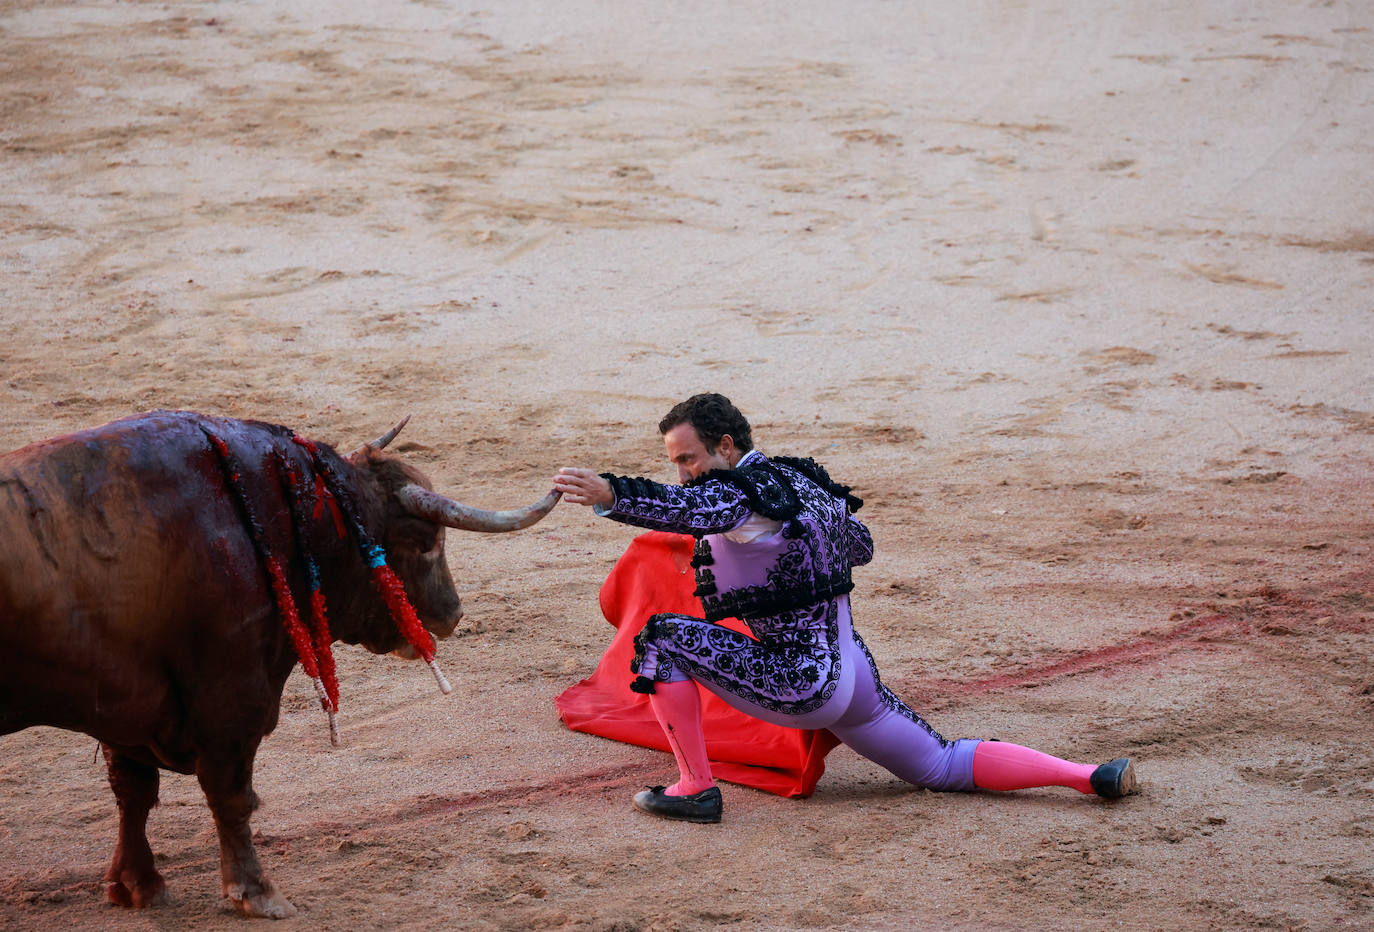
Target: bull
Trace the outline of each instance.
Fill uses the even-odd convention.
[[[284,426],[181,412],[152,412],[28,446],[0,457],[0,716],[0,736],[40,724],[85,733],[99,741],[119,813],[118,838],[105,881],[107,898],[116,905],[142,907],[166,898],[146,834],[146,819],[157,801],[161,769],[196,776],[213,816],[219,841],[223,893],[245,915],[284,918],[296,910],[264,875],[251,840],[250,817],[259,802],[251,784],[256,749],[277,724],[284,683],[301,655],[281,617],[284,599],[305,606],[313,584],[328,606],[327,638],[360,645],[374,653],[416,654],[369,577],[376,567],[356,538],[367,536],[401,584],[424,631],[441,639],[452,633],[463,612],[444,554],[445,528],[507,532],[532,525],[553,509],[557,492],[524,509],[496,512],[475,509],[436,493],[422,472],[383,449],[405,423],[344,457],[325,444],[302,443]],[[294,500],[283,470],[304,480]],[[277,562],[280,587],[275,590],[265,556]]]

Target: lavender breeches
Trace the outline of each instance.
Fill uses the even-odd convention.
[[[844,596],[839,601],[838,649],[839,676],[835,690],[824,704],[806,713],[790,714],[766,708],[733,693],[706,678],[683,671],[684,664],[675,662],[666,682],[694,679],[734,708],[756,718],[781,726],[802,729],[827,729],[849,747],[907,782],[937,791],[973,791],[972,764],[977,739],[946,740],[882,684],[867,649],[852,628],[848,600]],[[661,654],[677,658],[673,643],[665,639],[647,639],[639,673],[652,679]],[[673,620],[677,625],[710,625],[703,620],[674,615]],[[752,641],[743,650],[766,652],[771,648]]]

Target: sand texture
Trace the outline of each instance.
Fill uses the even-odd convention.
[[[1374,929],[1374,8],[1367,3],[884,2],[458,3],[440,2],[8,2],[0,2],[0,430],[5,451],[145,409],[181,408],[274,421],[348,450],[412,414],[395,447],[453,496],[490,509],[535,501],[558,466],[579,465],[671,481],[655,422],[676,401],[698,390],[724,391],[751,417],[764,452],[816,457],[863,498],[878,555],[856,575],[855,618],[888,683],[949,736],[1001,737],[1082,761],[1134,756],[1143,794],[1114,805],[1067,790],[951,795],[912,788],[841,747],[812,799],[788,800],[728,784],[722,826],[667,824],[631,810],[632,793],[675,774],[669,756],[565,730],[551,700],[591,671],[611,634],[597,607],[598,586],[634,533],[567,504],[529,531],[495,536],[449,533],[448,557],[468,614],[439,652],[456,692],[440,697],[425,667],[338,645],[344,747],[333,750],[309,680],[296,671],[256,767],[258,851],[268,874],[300,910],[299,927],[326,929]],[[0,928],[244,929],[221,895],[214,828],[195,779],[167,774],[149,831],[172,901],[138,913],[104,905],[102,877],[115,841],[116,813],[93,738],[41,727],[0,738]]]

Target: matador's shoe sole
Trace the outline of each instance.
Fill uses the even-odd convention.
[[[1098,766],[1090,776],[1090,784],[1097,795],[1109,799],[1117,799],[1137,792],[1138,785],[1131,760],[1127,758],[1120,758]]]
[[[633,800],[635,807],[642,811],[665,818],[696,823],[720,823],[723,811],[723,801],[719,788],[714,786],[691,796],[672,796],[664,794],[665,786],[654,786],[636,794]]]

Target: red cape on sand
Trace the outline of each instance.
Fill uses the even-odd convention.
[[[635,538],[610,573],[600,591],[600,606],[605,617],[617,631],[592,676],[569,688],[554,700],[560,716],[568,728],[668,752],[668,743],[650,707],[648,696],[630,691],[633,640],[649,616],[665,611],[703,617],[703,606],[693,594],[696,584],[690,565],[694,540],[689,536],[652,531]],[[830,732],[790,729],[762,722],[734,709],[700,686],[704,728],[713,776],[788,797],[810,796],[824,770],[824,756],[840,743]],[[731,617],[720,623],[748,635],[747,626]]]

